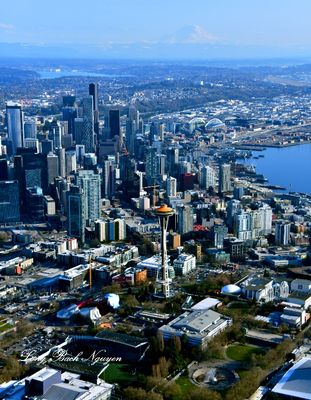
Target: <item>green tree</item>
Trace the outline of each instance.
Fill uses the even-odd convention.
[[[218,393],[214,391],[209,390],[204,388],[195,387],[189,392],[188,399],[191,400],[221,400],[222,398],[222,396]]]
[[[124,398],[127,400],[147,400],[145,399],[152,400],[163,400],[163,396],[160,394],[152,392],[148,392],[141,388],[127,387],[123,392]]]
[[[173,382],[165,386],[162,393],[164,395],[164,399],[167,400],[179,400],[183,398],[182,395],[182,391],[180,387],[177,383]]]

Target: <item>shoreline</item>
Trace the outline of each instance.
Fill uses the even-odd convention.
[[[265,148],[283,148],[297,146],[307,144],[311,144],[311,140],[302,140],[304,141],[285,143],[277,143],[257,144],[252,144],[246,145],[248,144],[243,144],[239,145],[239,144],[234,145],[235,148],[239,150],[244,150],[263,151],[267,149]]]

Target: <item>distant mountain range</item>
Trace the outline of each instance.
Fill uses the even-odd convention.
[[[226,43],[221,39],[209,33],[199,26],[187,26],[172,34],[166,37],[162,37],[159,41],[143,41],[120,43],[105,43],[101,45],[89,44],[60,44],[56,45],[44,44],[14,43],[0,43],[0,58],[6,57],[41,58],[87,58],[110,59],[158,59],[167,60],[180,59],[185,60],[194,59],[199,60],[253,58],[266,58],[299,57],[311,55],[311,50],[292,48],[293,49],[277,48],[270,46],[245,46]]]

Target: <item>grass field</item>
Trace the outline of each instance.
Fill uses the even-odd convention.
[[[256,347],[244,345],[231,345],[233,346],[229,346],[226,352],[227,357],[233,360],[237,361],[246,362],[250,361],[252,353],[253,354],[262,354],[265,352],[261,349]]]
[[[184,395],[188,394],[192,388],[196,387],[189,379],[189,378],[185,376],[180,376],[176,381],[176,382],[180,387]]]
[[[241,380],[242,379],[243,379],[248,372],[248,370],[236,370],[236,371],[238,374]]]
[[[10,329],[14,327],[10,324],[7,323],[0,326],[0,333]]]
[[[111,363],[101,376],[101,378],[108,382],[109,383],[117,383],[121,385],[122,385],[126,384],[127,386],[131,384],[132,383],[137,381],[137,375],[133,369],[133,366],[131,365],[119,363]]]

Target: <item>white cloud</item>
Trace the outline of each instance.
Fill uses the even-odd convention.
[[[15,26],[11,24],[0,22],[0,30],[10,31],[15,29]]]

